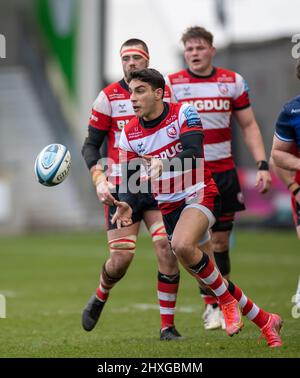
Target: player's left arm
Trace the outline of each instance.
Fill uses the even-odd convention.
[[[263,139],[252,109],[250,105],[249,107],[235,111],[235,116],[243,133],[243,137],[248,148],[253,157],[257,164],[258,168],[256,179],[256,185],[261,193],[266,193],[269,189],[271,185],[271,176],[269,171]]]

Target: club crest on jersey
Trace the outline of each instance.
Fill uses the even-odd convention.
[[[175,126],[171,124],[172,125],[167,126],[166,130],[167,134],[170,138],[175,138],[177,137],[177,133],[176,128]]]
[[[227,95],[229,90],[228,85],[224,83],[218,83],[218,87],[219,91],[222,95]]]

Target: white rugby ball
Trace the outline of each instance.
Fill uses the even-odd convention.
[[[65,180],[68,175],[71,165],[71,156],[69,151],[64,145],[58,144],[50,144],[43,149],[38,155],[36,159],[34,169],[37,179],[42,185],[49,186],[54,186],[59,184]]]

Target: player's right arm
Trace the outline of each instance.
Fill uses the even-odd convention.
[[[136,200],[136,194],[139,190],[138,185],[140,185],[140,166],[142,162],[140,157],[137,152],[133,150],[130,144],[127,139],[126,130],[130,125],[133,120],[132,120],[122,130],[119,142],[119,159],[121,166],[121,181],[119,191],[119,196],[120,202],[126,202],[131,208],[135,206]]]
[[[97,195],[100,201],[105,204],[112,205],[115,199],[110,192],[111,184],[106,179],[104,171],[101,162],[100,149],[108,132],[111,125],[111,106],[104,92],[102,90],[94,102],[88,128],[88,135],[82,147],[82,155],[90,171],[93,184],[95,185]]]

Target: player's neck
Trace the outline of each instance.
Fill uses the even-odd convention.
[[[143,115],[143,120],[147,122],[150,121],[154,120],[160,117],[162,114],[164,110],[164,106],[163,102],[159,102],[161,103],[158,103],[154,110],[148,114],[144,116]]]
[[[195,70],[197,69],[191,70],[193,69],[189,68],[189,71],[196,76],[203,77],[208,77],[212,75],[214,71],[214,67],[211,65],[206,68],[202,69]]]

